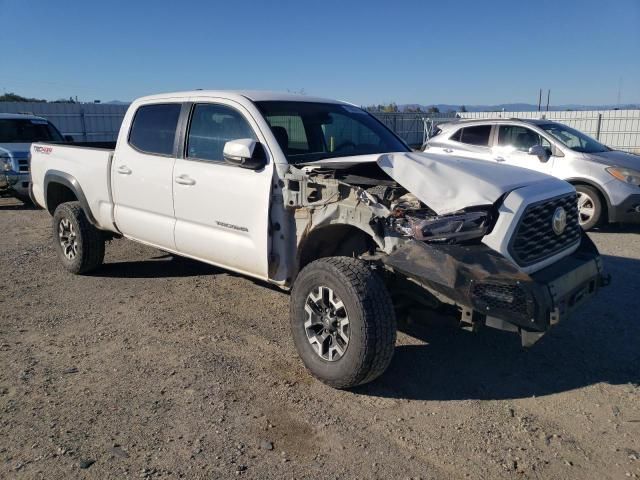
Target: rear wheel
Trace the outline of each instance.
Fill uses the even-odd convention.
[[[599,193],[592,187],[584,185],[576,185],[576,189],[578,196],[578,204],[579,222],[583,230],[587,231],[599,225],[603,216],[603,204]]]
[[[381,278],[362,261],[348,257],[329,257],[312,262],[301,271],[294,284],[291,297],[290,318],[293,338],[297,350],[305,365],[316,378],[335,388],[347,388],[372,381],[384,372],[390,363],[394,351],[396,336],[396,320],[390,296]]]
[[[79,202],[67,202],[59,205],[54,212],[53,221],[53,228],[54,246],[63,265],[69,271],[76,274],[84,274],[90,272],[103,263],[105,249],[105,241],[102,233],[89,222]]]

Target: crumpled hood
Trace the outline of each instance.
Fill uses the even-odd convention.
[[[518,188],[540,182],[547,182],[551,190],[559,185],[569,185],[564,181],[548,175],[528,169],[450,155],[424,152],[401,152],[337,158],[322,160],[305,164],[309,167],[344,168],[358,164],[376,162],[383,171],[439,215],[451,213],[470,207],[494,204],[503,195]]]
[[[608,166],[615,166],[640,170],[640,156],[629,153],[627,152],[614,150],[598,153],[584,154],[587,159]]]
[[[28,158],[30,151],[31,143],[0,143],[0,153],[8,153],[12,157],[17,159]]]

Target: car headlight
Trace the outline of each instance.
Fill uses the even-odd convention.
[[[610,167],[605,169],[608,173],[617,179],[626,183],[631,184],[636,186],[640,186],[640,171],[635,170],[621,167]]]
[[[12,165],[11,164],[11,157],[10,157],[6,154],[0,154],[0,170],[5,171],[7,171],[11,170]]]
[[[406,236],[411,236],[417,240],[434,242],[453,243],[479,238],[487,233],[491,224],[491,215],[485,211],[472,211],[455,214],[440,216],[429,216],[423,217],[415,212],[407,212],[403,218],[396,219],[396,230]]]

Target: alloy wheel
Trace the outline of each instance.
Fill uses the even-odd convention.
[[[583,192],[578,192],[578,206],[579,222],[581,226],[587,224],[593,217],[595,213],[595,204],[593,199],[587,194]]]
[[[58,231],[59,240],[63,253],[67,259],[72,260],[78,255],[78,244],[76,232],[72,222],[68,218],[64,218],[59,222]]]
[[[349,318],[344,304],[331,288],[324,286],[319,286],[308,294],[305,304],[306,319],[304,325],[307,338],[317,355],[327,361],[336,361],[343,357],[349,344],[350,332]]]

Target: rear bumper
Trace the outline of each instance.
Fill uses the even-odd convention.
[[[623,202],[617,205],[608,205],[608,211],[609,221],[612,223],[640,223],[640,194],[631,194]]]
[[[411,241],[399,248],[385,260],[386,264],[396,271],[418,281],[427,288],[447,297],[463,309],[463,320],[523,332],[523,342],[527,333],[539,334],[545,332],[552,326],[565,319],[578,307],[595,295],[600,287],[608,284],[609,279],[603,272],[601,259],[595,246],[584,233],[578,249],[570,255],[541,270],[529,275],[523,272],[514,264],[498,253],[483,245],[465,246],[448,245],[438,246]]]

